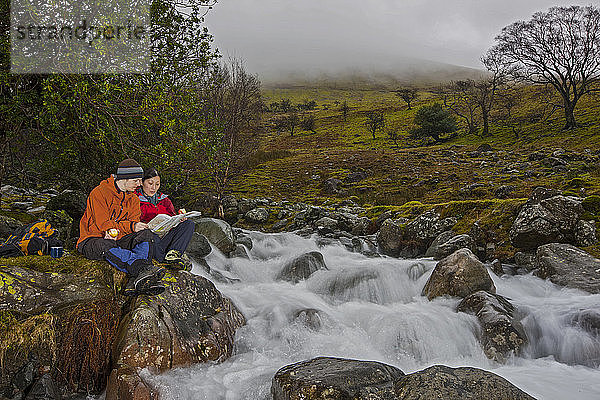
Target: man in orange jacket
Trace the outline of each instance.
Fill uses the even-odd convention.
[[[154,236],[145,223],[140,222],[140,201],[134,190],[141,185],[143,170],[134,159],[127,159],[119,163],[116,174],[101,182],[88,196],[86,210],[80,221],[80,235],[76,249],[88,259],[106,260],[117,269],[126,273],[130,278],[124,291],[125,295],[147,294],[154,295],[162,293],[165,289],[161,282],[165,272],[163,267],[154,265],[152,261],[155,247]]]

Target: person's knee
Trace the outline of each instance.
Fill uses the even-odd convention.
[[[145,241],[150,242],[154,242],[155,240],[155,234],[149,229],[145,229],[143,230],[138,232],[138,236],[137,241],[140,242]]]
[[[186,220],[182,222],[181,221],[180,226],[182,226],[182,230],[189,231],[194,231],[195,227],[195,225],[193,221],[191,220]]]

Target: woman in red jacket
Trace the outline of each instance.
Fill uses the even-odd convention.
[[[187,270],[191,270],[191,263],[188,257],[184,253],[189,243],[194,232],[194,223],[189,220],[184,220],[165,234],[162,238],[156,237],[156,251],[155,258],[160,261],[168,263],[177,268]],[[140,221],[147,223],[153,219],[157,214],[166,214],[172,216],[177,213],[170,199],[163,193],[159,192],[160,184],[160,177],[156,169],[153,168],[145,171],[142,181],[142,186],[138,189],[137,193],[140,200],[141,216]],[[186,211],[179,210],[179,214]]]

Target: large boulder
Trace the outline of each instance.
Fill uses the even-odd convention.
[[[432,257],[436,260],[440,260],[450,255],[459,249],[466,248],[470,250],[474,250],[474,241],[470,236],[466,234],[458,235],[452,237],[443,243],[439,244]]]
[[[533,249],[541,245],[552,242],[575,243],[575,230],[580,217],[584,211],[579,198],[569,197],[559,195],[540,200],[539,202],[530,200],[524,205],[514,222],[509,233],[512,245],[518,248],[525,249]]]
[[[594,220],[588,221],[583,220],[579,220],[575,228],[575,233],[574,231],[575,239],[575,243],[577,246],[586,247],[591,246],[597,243],[598,241],[597,237],[596,224]]]
[[[31,256],[2,259],[0,266],[0,339],[4,350],[0,354],[3,370],[0,376],[0,397],[17,398],[61,398],[55,396],[57,389],[67,396],[78,392],[99,393],[104,389],[109,366],[112,344],[116,335],[123,298],[114,294],[124,282],[125,274],[117,271],[106,263],[87,260],[68,255],[60,259],[52,259],[46,256]],[[58,378],[57,383],[51,380],[47,374]]]
[[[207,238],[203,235],[197,232],[194,232],[186,250],[187,254],[194,260],[198,260],[202,259],[210,254],[212,250],[211,246]]]
[[[233,232],[231,226],[223,220],[210,218],[199,218],[197,219],[193,218],[195,225],[195,232],[203,235],[216,247],[223,253],[227,254],[235,249],[235,242]]]
[[[314,400],[327,399],[332,400],[369,399],[374,400],[395,399],[394,388],[394,382],[405,374],[395,367],[378,362],[354,360],[329,357],[318,357],[310,360],[298,362],[281,368],[275,375],[272,381],[271,392],[273,400],[286,400],[299,399]]]
[[[381,252],[390,256],[398,256],[403,244],[403,239],[404,229],[399,225],[390,219],[386,219],[382,224],[377,236],[377,243]]]
[[[542,246],[538,248],[534,264],[537,269],[535,273],[538,277],[545,279],[550,278],[551,281],[559,285],[581,289],[593,293],[600,293],[600,260],[570,244],[551,243]]]
[[[248,221],[254,223],[263,223],[267,221],[268,221],[269,216],[269,212],[266,208],[260,207],[259,208],[255,208],[251,210],[246,213],[244,218]]]
[[[456,236],[457,234],[450,230],[444,232],[437,236],[427,250],[425,254],[425,257],[434,257],[434,256],[438,251],[438,247],[442,244],[446,243],[449,240]]]
[[[453,368],[441,365],[435,365],[424,370],[409,374],[397,380],[395,384],[396,400],[416,400],[433,399],[456,400],[536,400],[515,386],[505,379],[493,373],[480,369],[468,367]]]
[[[527,337],[522,326],[514,317],[514,306],[505,298],[501,296],[488,293],[484,291],[478,291],[463,299],[457,308],[457,311],[464,312],[476,315],[482,328],[482,344],[486,355],[491,359],[501,362],[505,361],[511,354],[519,354],[521,349],[527,342]]]
[[[316,251],[306,253],[299,256],[286,263],[277,276],[276,280],[283,280],[295,283],[308,278],[308,277],[318,270],[322,269],[324,270],[328,269],[324,261],[322,254]]]
[[[422,295],[427,296],[429,300],[439,296],[449,295],[463,298],[480,290],[495,293],[495,287],[491,278],[487,270],[471,251],[467,249],[461,249],[438,262],[431,276],[423,288]]]
[[[406,225],[405,234],[406,238],[418,243],[419,251],[420,254],[424,254],[427,249],[432,243],[434,239],[444,232],[450,230],[458,221],[452,217],[442,219],[437,211],[431,210],[422,214]]]
[[[146,385],[137,372],[145,367],[160,372],[176,367],[211,361],[222,361],[232,354],[235,330],[245,324],[245,319],[235,306],[216,289],[213,283],[202,277],[185,272],[172,273],[168,273],[163,280],[166,287],[165,292],[155,297],[139,296],[132,301],[119,327],[119,333],[115,348],[113,367],[108,383],[106,394],[107,399],[115,400],[146,398],[152,394],[152,389]]]

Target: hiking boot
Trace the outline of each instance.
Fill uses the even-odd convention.
[[[165,260],[166,266],[172,269],[178,270],[191,271],[192,269],[192,262],[186,254],[181,252],[177,250],[170,250],[165,256]]]
[[[164,276],[166,271],[163,267],[150,264],[145,267],[136,277],[131,277],[128,281],[124,289],[123,294],[127,296],[133,296],[141,294],[152,295],[157,295],[164,292],[165,288],[161,282],[162,277]]]

